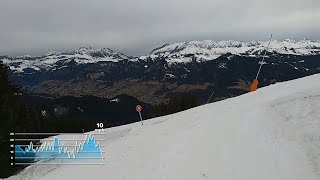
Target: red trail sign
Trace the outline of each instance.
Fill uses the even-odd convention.
[[[143,125],[142,115],[141,117],[142,106],[141,105],[137,105],[136,107],[136,111],[138,111],[142,125]]]

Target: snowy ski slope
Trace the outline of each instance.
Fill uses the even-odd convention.
[[[103,150],[107,152],[106,165],[90,166],[38,166],[34,165],[29,167],[19,174],[8,179],[57,180],[71,179],[96,180],[104,179],[115,180],[152,180],[156,179],[187,180],[205,179],[220,180],[320,180],[320,74],[307,77],[287,82],[279,83],[260,89],[256,92],[247,94],[215,103],[205,105],[172,115],[157,118],[145,121],[143,128],[139,122],[106,130],[107,145]]]

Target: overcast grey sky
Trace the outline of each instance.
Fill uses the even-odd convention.
[[[275,38],[279,40],[289,38],[298,40],[306,37],[310,39],[320,40],[320,0],[0,0],[0,55],[19,55],[26,54],[37,55],[45,53],[50,50],[66,51],[83,46],[106,47],[117,49],[129,55],[141,55],[148,54],[152,49],[167,43],[181,41],[210,39],[216,41],[228,39],[246,41],[268,39],[270,32],[274,34]]]

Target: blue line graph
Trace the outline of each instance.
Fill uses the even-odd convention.
[[[104,159],[102,153],[100,144],[96,142],[94,135],[87,135],[82,143],[78,143],[77,140],[74,145],[69,148],[63,144],[60,144],[60,140],[56,135],[54,138],[54,142],[50,144],[50,143],[45,142],[40,146],[36,147],[31,141],[27,147],[23,148],[19,145],[15,145],[15,164],[26,164],[30,163],[47,164],[57,164],[57,163],[61,164],[65,163],[68,164],[72,163],[77,164],[77,163],[81,164],[86,163],[102,163]]]

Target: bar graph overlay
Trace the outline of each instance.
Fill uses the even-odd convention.
[[[97,132],[83,134],[77,133],[62,133],[58,134],[52,133],[10,133],[11,138],[10,138],[12,150],[11,152],[12,156],[11,157],[12,161],[11,165],[31,165],[29,164],[43,165],[101,165],[105,164],[105,152],[102,150],[105,145],[105,132]],[[50,136],[44,139],[38,138],[34,138],[41,136]]]

